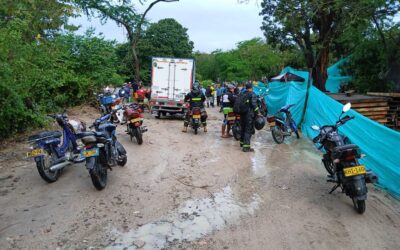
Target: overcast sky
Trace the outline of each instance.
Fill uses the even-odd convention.
[[[167,3],[159,3],[148,13],[147,17],[152,22],[156,22],[161,19],[168,18],[174,18],[185,27],[188,28],[188,33],[190,38],[194,43],[195,50],[203,52],[211,52],[217,49],[228,50],[234,48],[237,42],[250,39],[256,37],[263,37],[260,27],[263,19],[258,15],[260,8],[256,3],[258,1],[251,1],[247,4],[238,4],[236,0],[180,0],[179,2]],[[126,41],[126,33],[123,28],[118,27],[110,20],[106,25],[101,25],[99,21],[95,19],[89,21],[84,16],[71,21],[74,24],[79,24],[83,27],[78,32],[83,33],[87,28],[91,26],[95,28],[97,33],[103,33],[107,39],[115,39],[121,42]]]

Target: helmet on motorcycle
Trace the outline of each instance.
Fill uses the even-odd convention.
[[[265,118],[262,116],[257,116],[257,118],[255,120],[254,125],[255,129],[259,130],[263,129],[263,128],[265,125]]]

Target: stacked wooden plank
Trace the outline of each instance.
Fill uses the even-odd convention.
[[[400,130],[400,93],[386,93],[368,92],[367,94],[371,96],[375,96],[384,97],[390,98],[388,102],[389,108],[387,115],[387,121],[386,125],[391,128],[396,130]]]
[[[332,98],[343,104],[350,102],[352,105],[352,109],[373,120],[379,123],[386,125],[388,121],[387,118],[389,109],[390,109],[388,102],[389,102],[390,98],[386,97],[376,96],[372,96],[356,94],[352,94],[350,97],[345,94],[329,94]]]

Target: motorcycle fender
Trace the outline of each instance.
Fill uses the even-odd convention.
[[[367,196],[367,188],[364,175],[359,175],[357,176],[351,177],[351,180],[348,180],[349,187],[350,189],[350,193],[351,197],[356,197],[358,201],[359,200],[366,200]]]
[[[116,140],[115,145],[120,155],[126,155],[127,153],[125,149],[122,144],[118,141],[117,142]]]
[[[41,162],[43,160],[44,156],[43,155],[39,155],[41,156],[34,157],[35,162]]]
[[[89,171],[93,169],[94,169],[95,165],[95,163],[96,157],[89,157],[87,158],[86,159],[86,167],[88,171],[89,169]]]

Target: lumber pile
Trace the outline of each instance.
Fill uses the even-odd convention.
[[[389,103],[390,98],[383,96],[371,96],[367,95],[353,94],[349,96],[345,94],[329,94],[330,97],[343,104],[350,102],[352,105],[352,109],[369,118],[381,124],[385,125],[388,123],[388,119],[387,119],[390,108]]]
[[[389,98],[388,103],[389,109],[386,117],[387,121],[386,126],[396,130],[400,130],[400,93],[386,93],[368,92],[367,94],[370,96],[380,97],[384,97]]]

